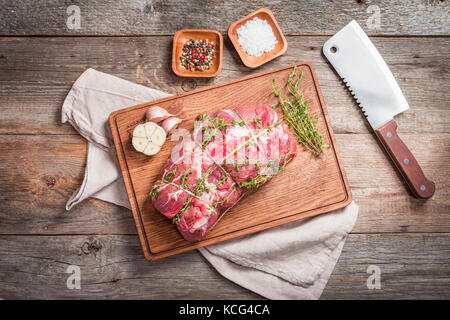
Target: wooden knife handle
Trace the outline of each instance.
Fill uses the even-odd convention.
[[[426,178],[420,166],[414,156],[405,144],[397,134],[397,125],[394,119],[374,131],[400,172],[406,181],[414,195],[418,198],[425,199],[432,197],[435,191],[435,184]]]

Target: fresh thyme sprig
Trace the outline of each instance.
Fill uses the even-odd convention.
[[[156,198],[158,194],[159,186],[155,184],[156,185],[153,185],[150,192],[148,193],[152,196],[151,197],[156,199]]]
[[[246,188],[247,190],[253,188],[257,188],[268,180],[269,176],[265,174],[258,173],[256,177],[252,177],[250,181],[245,181],[238,183],[238,187],[242,188]]]
[[[174,167],[174,169],[167,173],[165,178],[168,182],[172,182],[173,179],[177,172],[178,167]]]
[[[272,85],[272,92],[278,99],[278,103],[274,107],[278,107],[282,110],[284,115],[283,118],[294,132],[297,137],[298,142],[302,144],[316,156],[319,156],[322,152],[323,140],[318,131],[317,124],[318,117],[310,114],[308,111],[308,103],[305,99],[304,95],[299,88],[304,73],[303,72],[296,78],[297,65],[296,67],[295,65],[289,74],[288,80],[285,85],[291,97],[283,97],[282,92],[276,84],[275,79],[271,79]]]
[[[224,204],[224,203],[228,203],[230,201],[230,197],[235,191],[236,193],[236,189],[237,188],[233,187],[229,194],[224,198],[220,201],[213,201],[213,203],[212,204],[214,208],[217,208],[220,204],[220,206]]]
[[[223,174],[223,178],[217,182],[216,188],[218,189],[221,185],[225,183],[229,176],[228,174],[224,175],[226,174]]]

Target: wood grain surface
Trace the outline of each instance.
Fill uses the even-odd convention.
[[[66,235],[75,234],[138,234],[130,211],[95,199],[86,200],[67,213],[64,208],[67,200],[80,185],[83,177],[86,153],[85,141],[81,137],[73,135],[0,135],[0,147],[5,152],[0,153],[0,184],[3,188],[0,194],[0,234]],[[371,134],[337,134],[336,139],[355,202],[360,206],[359,216],[353,232],[360,233],[398,233],[419,232],[438,233],[447,232],[450,228],[449,212],[450,204],[450,182],[448,178],[450,150],[448,146],[450,134],[405,134],[401,137],[414,153],[428,175],[433,178],[438,187],[432,201],[423,202],[410,197],[389,158],[382,152],[376,138]]]
[[[362,25],[366,25],[367,20],[374,14],[374,8],[370,9],[370,5],[377,5],[381,15],[380,27],[369,31],[369,35],[449,35],[448,2],[440,0],[399,0],[394,2],[387,0],[373,1],[363,0],[325,1],[309,0],[304,1],[292,0],[261,0],[244,2],[240,0],[216,1],[190,0],[137,0],[133,1],[121,0],[95,0],[74,2],[69,0],[50,0],[35,2],[0,0],[0,35],[69,35],[73,36],[86,35],[171,35],[180,29],[190,28],[215,29],[225,33],[231,23],[264,6],[273,12],[284,33],[288,35],[332,35],[354,18]],[[66,24],[68,17],[67,8],[74,4],[79,5],[81,21],[80,29],[69,29]]]
[[[186,93],[123,109],[111,113],[109,121],[121,169],[133,214],[146,258],[150,260],[158,259],[241,236],[345,207],[351,202],[351,194],[324,103],[313,67],[308,62],[301,62],[296,64],[287,66],[203,88]],[[234,108],[247,105],[274,105],[278,100],[271,92],[271,79],[275,80],[284,97],[288,94],[284,85],[288,80],[289,74],[294,66],[298,67],[297,75],[303,74],[300,88],[308,104],[308,111],[317,118],[317,128],[323,139],[323,154],[316,158],[308,151],[299,146],[297,156],[279,173],[269,182],[254,192],[249,192],[230,210],[220,217],[220,222],[209,231],[201,241],[191,242],[184,240],[172,223],[155,209],[151,202],[149,195],[152,185],[160,178],[160,171],[178,141],[168,141],[158,154],[150,158],[135,151],[132,146],[130,132],[137,123],[142,123],[148,108],[154,105],[167,109],[174,105],[183,106],[178,116],[185,120],[179,127],[192,133],[194,120],[197,116],[208,112],[215,113],[224,108]]]
[[[213,79],[182,79],[171,72],[171,45],[173,37],[158,37],[88,37],[0,38],[0,134],[77,134],[72,127],[60,123],[60,112],[62,103],[76,78],[89,67],[144,85],[173,94],[189,91],[197,88],[267,70],[301,61],[310,61],[314,66],[335,133],[368,133],[371,129],[345,86],[322,55],[321,47],[328,37],[324,36],[303,36],[287,37],[289,48],[285,54],[253,71],[243,66],[229,39],[224,37],[223,68],[220,74]],[[391,70],[411,107],[396,118],[399,133],[431,133],[450,132],[449,120],[450,82],[450,37],[419,38],[413,37],[391,38],[383,37],[372,39]]]
[[[287,53],[256,70],[263,71],[303,60],[311,61],[315,67],[354,199],[360,208],[358,219],[322,296],[326,299],[450,299],[450,161],[450,70],[449,1],[420,0],[384,1],[257,1],[253,2],[213,1],[206,7],[203,1],[190,1],[195,16],[191,17],[180,11],[188,1],[100,1],[78,2],[81,13],[81,29],[67,29],[67,8],[73,1],[53,1],[28,2],[0,0],[0,49],[0,241],[0,297],[8,299],[43,298],[104,298],[171,299],[194,298],[221,299],[253,299],[259,297],[223,278],[195,251],[153,262],[146,261],[142,254],[133,218],[128,210],[94,199],[86,200],[67,213],[64,208],[65,202],[82,183],[86,158],[86,143],[69,125],[60,123],[61,104],[74,81],[86,68],[92,67],[134,82],[175,94],[254,73],[242,64],[228,37],[224,36],[223,70],[215,79],[188,80],[176,77],[170,69],[170,51],[174,32],[182,28],[213,28],[225,35],[230,23],[261,7],[267,7],[272,10],[289,44]],[[321,47],[325,40],[354,18],[369,34],[396,78],[410,106],[409,110],[396,117],[399,134],[420,163],[425,174],[436,183],[436,193],[429,201],[423,202],[410,196],[396,170],[345,87],[321,54]],[[67,290],[67,263],[80,265],[82,274],[81,290]],[[367,290],[367,268],[371,265],[380,266],[382,278],[380,290]],[[366,22],[373,13],[366,11],[374,4],[380,6],[381,28],[368,30]],[[187,266],[180,272],[179,265]]]
[[[261,297],[229,281],[218,274],[197,251],[193,251],[151,262],[147,261],[143,256],[138,238],[134,235],[25,236],[0,236],[0,252],[2,259],[0,266],[0,284],[3,298],[14,299],[32,298],[37,299],[159,299],[163,298],[180,299],[260,299]],[[410,299],[420,297],[424,299],[448,299],[448,279],[450,275],[448,234],[412,234],[351,234],[348,238],[338,263],[322,295],[322,299]],[[368,290],[366,283],[368,276],[366,270],[369,265],[378,265],[382,273],[381,290]],[[81,290],[70,290],[66,287],[67,275],[66,270],[69,265],[79,265],[81,273]],[[188,271],[184,272],[180,271],[180,264]]]

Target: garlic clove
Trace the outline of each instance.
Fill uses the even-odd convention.
[[[147,138],[143,137],[133,137],[132,140],[132,144],[135,149],[139,152],[143,152],[149,142]]]
[[[149,142],[143,152],[145,154],[149,156],[154,155],[160,151],[160,146],[158,146],[155,144],[151,142]]]
[[[139,124],[141,125],[136,126],[133,132],[133,137],[140,137],[144,138],[147,137],[144,125],[143,124]]]
[[[155,144],[160,147],[162,146],[166,139],[166,133],[163,128],[155,124],[155,129],[151,136],[149,136],[149,140]]]
[[[168,118],[161,123],[161,127],[163,128],[167,135],[171,134],[178,126],[183,120],[175,117],[172,117]]]
[[[167,110],[158,106],[152,106],[151,108],[150,106],[146,113],[146,117],[147,121],[151,121],[157,123],[164,120],[173,115],[167,112]]]
[[[157,125],[155,123],[151,122],[148,122],[144,124],[146,137],[151,137],[153,133],[154,132]]]

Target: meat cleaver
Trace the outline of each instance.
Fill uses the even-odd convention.
[[[352,94],[387,152],[406,181],[412,192],[417,198],[426,199],[430,198],[435,192],[435,184],[426,178],[418,162],[405,144],[397,134],[397,125],[393,117],[410,108],[393,75],[378,51],[357,22],[353,20],[325,43],[323,47],[323,52],[325,56],[333,66]]]

